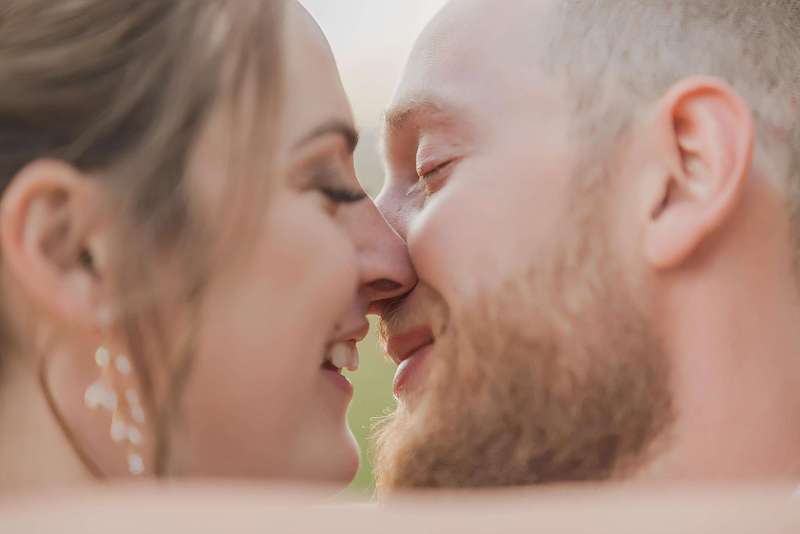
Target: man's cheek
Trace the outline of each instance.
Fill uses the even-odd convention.
[[[409,251],[420,278],[442,294],[452,304],[451,297],[470,297],[498,277],[500,266],[496,260],[496,253],[503,248],[502,242],[508,235],[498,227],[499,220],[493,220],[481,215],[483,205],[466,195],[451,195],[427,206],[418,215],[409,227],[408,238]]]

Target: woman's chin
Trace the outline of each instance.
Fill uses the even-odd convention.
[[[294,448],[295,453],[276,466],[280,470],[266,473],[256,478],[273,481],[295,482],[305,485],[328,487],[337,491],[344,488],[352,482],[360,466],[360,451],[354,436],[346,426],[342,425],[340,429],[317,433],[313,436],[303,436],[303,442]]]
[[[354,437],[348,428],[345,436],[339,438],[336,448],[331,447],[331,454],[328,454],[323,464],[324,466],[317,473],[323,477],[319,480],[324,483],[339,486],[343,488],[350,484],[355,477],[360,466],[360,450]]]

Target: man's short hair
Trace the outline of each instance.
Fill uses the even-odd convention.
[[[709,75],[725,80],[751,105],[758,132],[756,158],[768,158],[777,186],[785,188],[797,238],[796,245],[800,254],[800,0],[561,0],[557,5],[556,19],[548,31],[553,31],[544,60],[549,69],[566,74],[578,106],[575,116],[581,128],[588,131],[591,143],[623,133],[641,105],[659,99],[675,82],[693,75]]]

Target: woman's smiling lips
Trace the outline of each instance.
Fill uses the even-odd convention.
[[[347,396],[348,401],[352,398],[354,391],[353,386],[349,380],[342,374],[340,369],[324,364],[322,367],[322,371],[326,379],[332,383]]]
[[[345,369],[354,372],[359,368],[359,356],[357,344],[365,338],[369,330],[369,324],[362,323],[329,344],[326,350],[321,368],[325,376],[344,393],[350,400],[353,395],[353,387],[349,380],[341,373]]]
[[[395,396],[399,397],[413,385],[415,379],[432,349],[434,342],[431,326],[424,325],[409,330],[401,334],[389,336],[387,343],[387,351],[389,355],[398,365],[394,380],[394,390]]]

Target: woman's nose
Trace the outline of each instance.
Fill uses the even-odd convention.
[[[411,291],[417,285],[417,277],[411,262],[405,242],[388,224],[371,201],[363,203],[355,212],[351,227],[358,254],[359,267],[361,272],[360,291],[369,303],[371,311],[379,303],[397,298]]]

